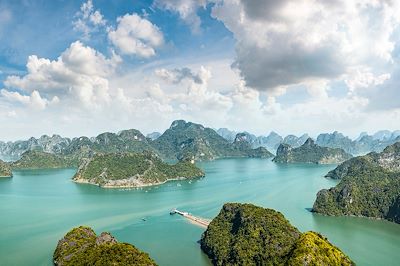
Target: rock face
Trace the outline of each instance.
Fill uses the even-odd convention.
[[[328,190],[324,189],[318,192],[316,200],[313,207],[313,211],[328,215],[348,215],[363,216],[384,219],[398,223],[400,223],[400,146],[399,142],[385,148],[384,152],[378,153],[374,152],[364,156],[357,157],[343,163],[326,175],[328,177],[341,180],[337,186]]]
[[[141,251],[131,244],[125,243],[119,243],[111,234],[103,232],[100,236],[96,236],[95,232],[91,228],[83,226],[71,230],[59,241],[53,256],[54,264],[58,266],[103,265],[113,265],[117,266],[132,265],[144,266],[153,265],[157,264],[150,258],[148,254]]]
[[[227,203],[223,207],[217,217],[213,219],[207,229],[203,234],[200,242],[202,250],[211,258],[214,265],[353,265],[352,261],[337,248],[328,242],[327,239],[316,233],[312,232],[308,232],[303,234],[289,223],[282,214],[270,209],[266,209],[249,204]]]
[[[330,164],[339,163],[351,158],[352,156],[341,149],[337,149],[325,147],[317,146],[311,138],[308,138],[305,143],[301,146],[297,148],[293,148],[287,144],[281,144],[278,148],[276,157],[272,160],[275,162],[284,163],[307,163]]]
[[[87,183],[97,185],[106,188],[112,188],[141,187],[161,184],[171,180],[178,180],[198,178],[204,176],[204,172],[189,161],[181,161],[173,165],[162,162],[156,155],[149,153],[118,153],[116,154],[95,154],[92,158],[83,160],[76,174],[73,178],[74,181],[80,183]]]
[[[12,177],[12,173],[11,168],[9,164],[1,160],[0,161],[0,177]]]

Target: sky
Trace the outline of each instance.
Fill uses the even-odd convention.
[[[145,133],[166,130],[173,120],[182,119],[214,128],[224,127],[238,131],[247,131],[261,136],[273,131],[283,135],[308,133],[315,136],[319,133],[338,131],[355,138],[362,131],[373,133],[381,129],[400,130],[400,0],[206,0],[85,0],[0,0],[0,140],[14,140],[56,134],[71,137],[86,135],[95,136],[102,132],[117,132],[123,129],[136,128]]]

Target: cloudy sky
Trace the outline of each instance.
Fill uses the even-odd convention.
[[[265,134],[273,130],[282,134],[307,132],[312,135],[337,130],[353,137],[364,131],[371,133],[381,129],[400,129],[400,1],[390,0],[154,0],[147,1],[103,0],[74,1],[59,0],[0,0],[0,140],[12,140],[55,133],[67,136],[96,135],[100,132],[136,128],[145,133],[165,130],[173,120],[184,119],[216,128],[225,127],[236,130],[245,130],[258,134]]]

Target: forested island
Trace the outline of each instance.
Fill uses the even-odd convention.
[[[168,164],[164,162],[156,155],[150,152],[142,153],[119,153],[97,154],[92,157],[83,160],[73,180],[78,183],[85,183],[97,185],[104,188],[116,188],[139,187],[162,184],[168,181],[175,180],[182,180],[203,177],[204,173],[200,168],[196,167],[193,161],[187,160],[180,161],[174,164]]]
[[[277,150],[277,154],[273,161],[280,163],[307,163],[328,164],[332,164],[339,163],[351,158],[352,156],[340,148],[336,148],[322,147],[318,145],[309,137],[304,144],[297,148],[293,148],[287,144],[280,144]]]
[[[271,209],[267,209],[250,204],[230,203],[226,203],[223,207],[218,216],[214,218],[206,230],[203,234],[200,242],[202,250],[210,257],[214,265],[310,265],[354,265],[351,259],[321,235],[315,232],[311,232],[302,233],[296,228],[289,223],[281,213]]]
[[[53,255],[53,261],[56,266],[73,266],[96,265],[130,266],[153,266],[157,265],[153,259],[146,253],[141,251],[131,244],[118,242],[110,233],[104,232],[97,236],[91,227],[81,226],[70,230],[58,243]]]
[[[343,215],[362,216],[389,220],[400,224],[400,141],[385,148],[383,152],[379,153],[372,152],[367,155],[354,158],[341,164],[326,175],[328,178],[341,179],[340,183],[336,187],[329,189],[324,189],[318,192],[316,200],[313,207],[313,211],[322,214],[339,216]]]

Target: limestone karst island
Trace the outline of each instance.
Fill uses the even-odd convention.
[[[169,266],[399,266],[400,261],[400,1],[388,0],[280,0],[152,0],[132,1],[110,0],[0,0],[0,217],[0,266]]]

